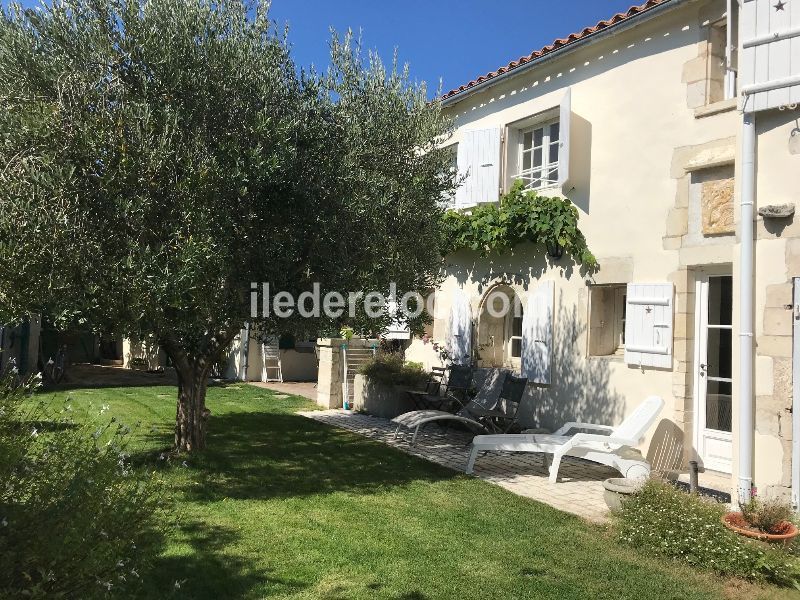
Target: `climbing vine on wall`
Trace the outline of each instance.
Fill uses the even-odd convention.
[[[544,249],[558,246],[576,262],[590,268],[597,266],[596,259],[589,249],[585,237],[578,227],[579,214],[576,207],[567,199],[540,196],[532,191],[525,191],[521,181],[517,181],[509,192],[501,198],[500,202],[477,206],[468,214],[450,210],[444,216],[440,251],[444,257],[460,249],[469,249],[480,252],[484,256],[494,253],[507,253],[524,241],[539,245]]]

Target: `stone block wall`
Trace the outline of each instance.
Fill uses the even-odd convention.
[[[342,391],[342,369],[341,346],[345,343],[345,339],[332,338],[318,339],[319,359],[317,385],[317,404],[326,409],[342,408],[343,404]]]

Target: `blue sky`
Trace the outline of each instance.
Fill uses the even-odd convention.
[[[365,47],[376,49],[387,60],[397,46],[400,61],[409,63],[413,78],[427,81],[434,92],[441,78],[445,92],[568,34],[582,29],[645,0],[296,0],[272,0],[272,17],[281,24],[288,22],[295,60],[301,65],[315,64],[320,67],[327,64],[329,28],[361,30]]]
[[[281,25],[288,23],[294,57],[299,66],[316,65],[321,68],[328,64],[329,29],[361,31],[365,47],[377,50],[384,59],[389,59],[397,47],[401,62],[409,63],[413,78],[427,81],[431,94],[442,79],[444,92],[569,34],[645,0],[318,0],[272,0],[272,17]],[[22,0],[22,5],[31,6],[38,4],[37,0]]]

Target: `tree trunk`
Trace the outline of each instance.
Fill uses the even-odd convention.
[[[178,393],[175,432],[175,449],[179,452],[193,452],[203,450],[206,445],[207,424],[210,412],[205,408],[205,401],[207,386],[207,373],[205,369],[191,368],[186,370],[177,369],[178,379]]]
[[[193,452],[202,451],[206,446],[206,437],[210,412],[205,405],[205,401],[209,375],[213,364],[218,359],[234,338],[234,334],[220,332],[209,336],[209,341],[201,354],[190,357],[175,337],[168,335],[159,336],[162,347],[172,360],[178,377],[178,394],[176,416],[174,449],[179,452]]]

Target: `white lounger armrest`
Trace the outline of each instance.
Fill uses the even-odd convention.
[[[581,446],[588,443],[598,442],[607,446],[610,452],[614,447],[629,446],[634,447],[639,443],[635,440],[598,434],[580,433],[571,437],[562,447],[560,451],[566,453],[569,449]]]
[[[569,422],[564,425],[555,432],[554,435],[566,435],[571,429],[590,429],[600,431],[614,431],[614,426],[603,425],[581,422]]]

